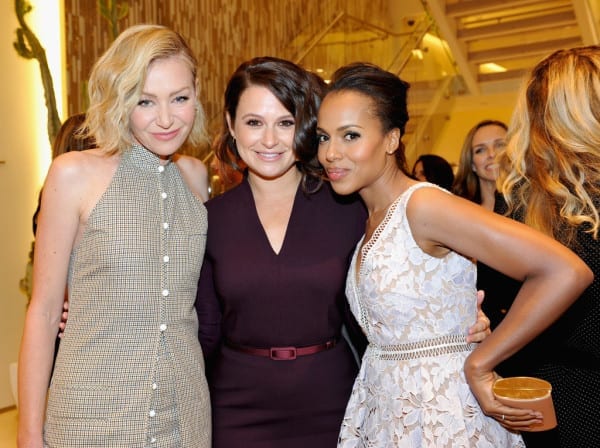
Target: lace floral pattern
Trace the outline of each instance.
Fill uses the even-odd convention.
[[[355,252],[347,280],[347,293],[351,308],[371,343],[366,352],[348,404],[339,439],[338,447],[453,447],[524,447],[521,437],[505,430],[495,421],[482,413],[464,378],[463,363],[469,352],[469,345],[461,344],[450,350],[438,350],[434,356],[385,356],[391,347],[432,346],[432,340],[461,341],[476,317],[475,267],[471,261],[453,252],[442,258],[434,258],[423,252],[414,241],[406,217],[406,205],[413,191],[423,187],[436,187],[430,184],[420,183],[408,189],[390,207],[383,221],[366,244]],[[357,259],[361,256],[360,269],[357,273]]]

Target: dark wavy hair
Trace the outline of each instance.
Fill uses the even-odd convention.
[[[257,57],[242,63],[230,77],[225,91],[222,129],[215,141],[213,148],[215,155],[220,162],[239,170],[243,168],[234,138],[229,131],[226,118],[228,114],[234,123],[241,94],[250,86],[260,86],[268,89],[295,118],[295,132],[293,149],[298,160],[296,165],[302,174],[302,186],[306,192],[313,191],[321,185],[321,169],[317,159],[317,147],[316,132],[317,112],[326,87],[324,81],[318,76],[289,61],[273,57]]]
[[[371,63],[357,62],[339,68],[333,75],[327,92],[346,91],[354,91],[373,99],[373,112],[380,121],[385,133],[398,128],[402,137],[405,133],[406,125],[409,119],[407,104],[407,94],[410,84],[402,80],[397,76]],[[411,175],[407,167],[404,143],[399,140],[399,145],[395,153],[396,162],[399,169],[409,176]]]
[[[451,165],[447,160],[440,156],[432,154],[423,154],[418,158],[413,166],[413,176],[414,176],[417,163],[421,162],[423,167],[423,172],[427,181],[433,183],[442,187],[449,191],[451,191],[454,180],[454,173]]]

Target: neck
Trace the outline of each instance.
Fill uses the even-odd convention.
[[[248,174],[248,182],[252,192],[255,197],[268,197],[274,199],[287,196],[291,194],[295,194],[302,177],[301,173],[294,167],[293,167],[281,176],[274,178],[265,178],[257,175],[250,170]]]
[[[495,181],[480,180],[481,205],[488,210],[493,211],[495,203],[495,199],[496,185]]]
[[[374,216],[385,212],[388,208],[413,182],[398,169],[390,176],[382,176],[373,184],[360,190],[359,193],[367,208],[370,216]]]

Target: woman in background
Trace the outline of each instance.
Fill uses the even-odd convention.
[[[448,161],[442,157],[432,154],[426,154],[419,156],[413,167],[412,176],[421,181],[427,181],[436,184],[449,191],[451,190],[454,180],[454,175],[452,167]]]
[[[496,182],[498,171],[495,158],[498,152],[504,148],[507,129],[506,123],[496,120],[485,120],[478,123],[468,132],[463,144],[461,151],[458,168],[454,181],[453,192],[459,196],[481,205],[488,210],[493,211],[495,202]]]
[[[496,184],[498,169],[496,158],[497,154],[505,147],[507,128],[506,124],[497,120],[483,120],[470,129],[464,141],[460,155],[459,164],[452,191],[457,195],[481,205],[488,210],[493,211],[496,206],[501,206],[502,199],[497,197]],[[520,283],[510,279],[492,289],[483,289],[486,279],[492,269],[477,259],[477,289],[485,291],[486,298],[481,307],[490,320],[493,330],[506,314],[514,296],[520,287]]]

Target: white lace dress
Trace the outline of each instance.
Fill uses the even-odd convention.
[[[442,258],[431,257],[420,249],[413,238],[406,216],[406,205],[412,193],[418,188],[435,186],[424,182],[410,187],[390,207],[386,216],[364,247],[355,251],[348,276],[346,292],[353,312],[368,338],[369,343],[347,407],[339,438],[338,447],[436,447],[524,447],[521,437],[502,428],[495,420],[484,415],[470,390],[463,373],[463,363],[474,346],[465,342],[465,336],[476,317],[476,269],[471,261],[453,252]],[[361,256],[360,271],[356,272],[357,256]]]

